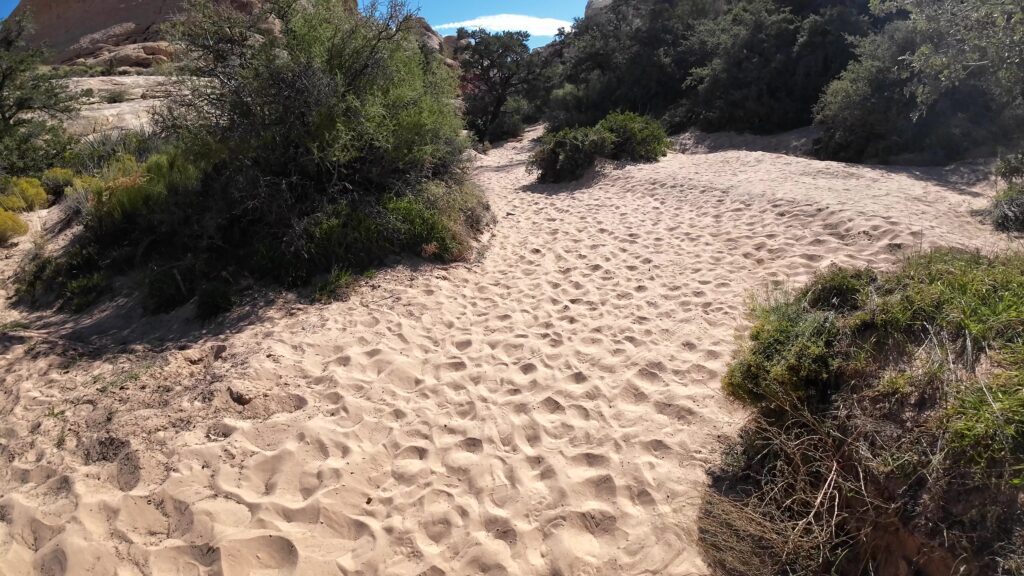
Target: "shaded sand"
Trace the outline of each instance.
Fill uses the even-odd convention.
[[[105,352],[102,338],[83,338],[100,323],[28,317],[29,326],[0,336],[0,574],[237,575],[251,574],[544,575],[705,574],[696,546],[694,516],[706,468],[745,416],[722,397],[718,386],[743,320],[746,295],[771,283],[800,282],[828,263],[886,266],[908,250],[942,244],[996,249],[1002,241],[970,212],[984,206],[989,187],[947,171],[849,166],[758,152],[727,151],[693,156],[674,154],[655,166],[606,165],[580,184],[535,186],[524,168],[529,142],[501,146],[479,161],[476,176],[489,193],[499,221],[473,264],[388,270],[345,303],[302,307],[283,300],[219,335],[173,341],[161,348],[122,333],[128,344]]]

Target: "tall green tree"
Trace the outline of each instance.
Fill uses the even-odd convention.
[[[45,54],[42,50],[27,45],[25,40],[30,30],[28,22],[22,17],[0,20],[0,175],[15,175],[41,172],[55,162],[67,148],[69,140],[57,120],[74,112],[77,95],[68,90],[66,85],[41,67]]]
[[[470,44],[462,53],[462,88],[466,109],[467,126],[479,140],[491,142],[522,134],[523,101],[520,94],[530,79],[530,50],[527,44],[530,34],[524,31],[491,33],[481,29],[468,33]]]

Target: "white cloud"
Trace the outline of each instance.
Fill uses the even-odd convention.
[[[513,14],[496,14],[498,15],[482,16],[469,20],[444,24],[433,27],[439,30],[456,29],[462,27],[471,29],[483,28],[490,31],[514,31],[525,30],[533,36],[554,36],[560,28],[570,28],[573,22],[552,18],[543,18],[525,15]]]

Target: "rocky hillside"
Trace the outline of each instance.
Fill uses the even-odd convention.
[[[147,67],[166,62],[173,56],[170,46],[162,40],[160,25],[175,16],[182,8],[183,0],[22,0],[13,14],[30,16],[35,28],[33,41],[54,51],[54,63],[69,63],[116,68],[125,66]],[[358,0],[342,0],[356,9]]]

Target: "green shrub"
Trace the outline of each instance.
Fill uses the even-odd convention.
[[[88,174],[96,174],[117,157],[130,156],[141,162],[167,146],[167,141],[156,132],[151,130],[117,130],[96,134],[81,140],[66,154],[66,163],[73,171]]]
[[[1024,153],[1018,153],[1000,159],[996,169],[996,176],[1002,180],[1009,184],[1016,184],[1024,181]]]
[[[65,165],[86,176],[73,180],[67,203],[85,212],[82,246],[102,257],[90,271],[42,275],[53,282],[37,282],[25,293],[36,293],[100,270],[109,278],[147,264],[143,280],[145,309],[159,314],[195,300],[197,315],[210,316],[227,306],[232,286],[268,281],[295,288],[335,270],[361,271],[406,251],[447,261],[467,257],[483,203],[464,202],[463,123],[457,108],[457,81],[442,59],[421,51],[414,17],[397,2],[378,5],[375,13],[354,14],[333,0],[317,0],[299,4],[266,2],[253,12],[239,11],[220,2],[189,1],[184,18],[168,25],[183,54],[181,85],[157,116],[154,133],[124,132],[91,138],[75,150]],[[264,25],[269,19],[281,23],[273,32]]]
[[[755,305],[751,334],[722,382],[726,392],[752,406],[757,412],[712,477],[712,485],[701,508],[699,541],[711,566],[727,574],[834,573],[884,573],[882,566],[912,566],[916,558],[878,544],[890,537],[894,526],[912,536],[931,557],[954,560],[968,574],[995,574],[1020,559],[1018,540],[1024,526],[1017,504],[1024,493],[1024,254],[1014,252],[992,257],[970,252],[941,249],[913,256],[889,272],[834,268],[819,273],[804,289]]]
[[[76,95],[48,69],[41,65],[47,56],[43,50],[27,43],[31,29],[26,18],[16,15],[0,21],[0,69],[3,80],[0,86],[0,177],[38,174],[55,164],[68,149],[70,141],[59,120],[75,111]]]
[[[1024,186],[1017,184],[1013,184],[1001,192],[994,200],[991,210],[993,223],[998,230],[1006,232],[1024,232]]]
[[[48,200],[46,192],[39,180],[33,178],[21,177],[11,179],[6,185],[4,195],[5,196],[18,198],[24,205],[24,210],[34,210],[46,207]]]
[[[613,136],[613,145],[609,155],[610,159],[646,162],[655,162],[667,154],[670,143],[663,127],[656,121],[650,118],[629,112],[618,112],[609,115],[598,124],[598,129],[605,130]]]
[[[402,249],[409,252],[417,253],[425,258],[432,258],[443,261],[455,261],[463,258],[466,243],[447,222],[440,213],[424,204],[421,199],[412,197],[403,197],[384,203],[384,211],[394,223]]]
[[[62,307],[72,312],[83,312],[97,303],[107,291],[109,287],[108,280],[102,272],[99,271],[72,279],[65,284]]]
[[[24,235],[28,232],[28,226],[17,214],[0,208],[0,245],[4,244],[17,237]]]
[[[608,156],[612,151],[614,144],[614,137],[602,128],[576,128],[563,130],[550,134],[545,134],[538,149],[530,158],[529,169],[539,173],[538,180],[545,183],[556,183],[576,180],[583,176],[587,170],[595,164],[597,158]]]
[[[129,98],[129,92],[125,89],[116,89],[105,92],[102,96],[103,103],[112,104],[121,103],[127,101]]]
[[[51,168],[44,172],[41,178],[41,183],[44,189],[51,197],[58,198],[62,197],[65,193],[66,189],[72,186],[75,176],[73,171],[63,168]]]

